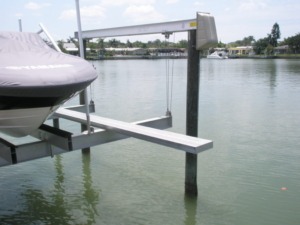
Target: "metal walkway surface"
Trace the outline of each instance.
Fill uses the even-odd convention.
[[[197,154],[202,151],[207,150],[213,147],[213,142],[209,140],[188,136],[172,132],[160,130],[131,123],[124,122],[116,120],[105,118],[94,115],[90,115],[90,122],[91,126],[92,126],[115,132],[132,137],[155,143],[166,146],[185,151],[190,153]],[[55,112],[55,116],[84,124],[86,123],[86,114],[62,108],[60,108]]]

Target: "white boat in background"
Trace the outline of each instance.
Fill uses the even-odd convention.
[[[224,51],[216,51],[211,54],[206,57],[209,59],[228,59],[228,56],[226,52]]]
[[[88,62],[79,57],[68,55],[50,48],[37,33],[19,32],[0,32],[0,132],[16,137],[20,137],[28,135],[38,128],[47,118],[53,112],[66,101],[86,88],[91,82],[97,78],[96,72],[92,65]]]

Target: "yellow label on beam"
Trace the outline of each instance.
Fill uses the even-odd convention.
[[[190,22],[189,26],[190,24],[190,27],[196,27],[197,26],[197,22],[195,21],[191,22]]]

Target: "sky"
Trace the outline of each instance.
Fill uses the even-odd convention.
[[[227,43],[242,39],[251,35],[257,40],[265,37],[270,33],[274,23],[278,22],[281,33],[281,40],[294,35],[300,32],[300,0],[79,0],[81,17],[81,24],[82,30],[88,30],[117,27],[191,19],[196,18],[196,12],[209,12],[215,19],[218,37],[219,42]],[[1,0],[0,15],[0,31],[19,31],[19,19],[21,19],[23,31],[36,32],[39,30],[39,23],[43,24],[51,34],[55,40],[66,40],[71,37],[74,37],[74,32],[77,31],[76,6],[76,0]],[[164,36],[160,34],[155,35],[149,35],[115,38],[122,41],[130,40],[131,41],[145,41],[159,39],[164,40]],[[176,33],[170,37],[170,40],[176,42],[183,39],[187,39],[187,32]]]

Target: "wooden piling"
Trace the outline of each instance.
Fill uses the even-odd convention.
[[[188,31],[188,57],[187,80],[187,95],[186,118],[186,135],[197,137],[198,135],[198,112],[199,90],[199,69],[200,61],[199,52],[196,48],[196,30]],[[197,179],[197,154],[186,153],[185,178],[185,194],[191,196],[198,196]]]

